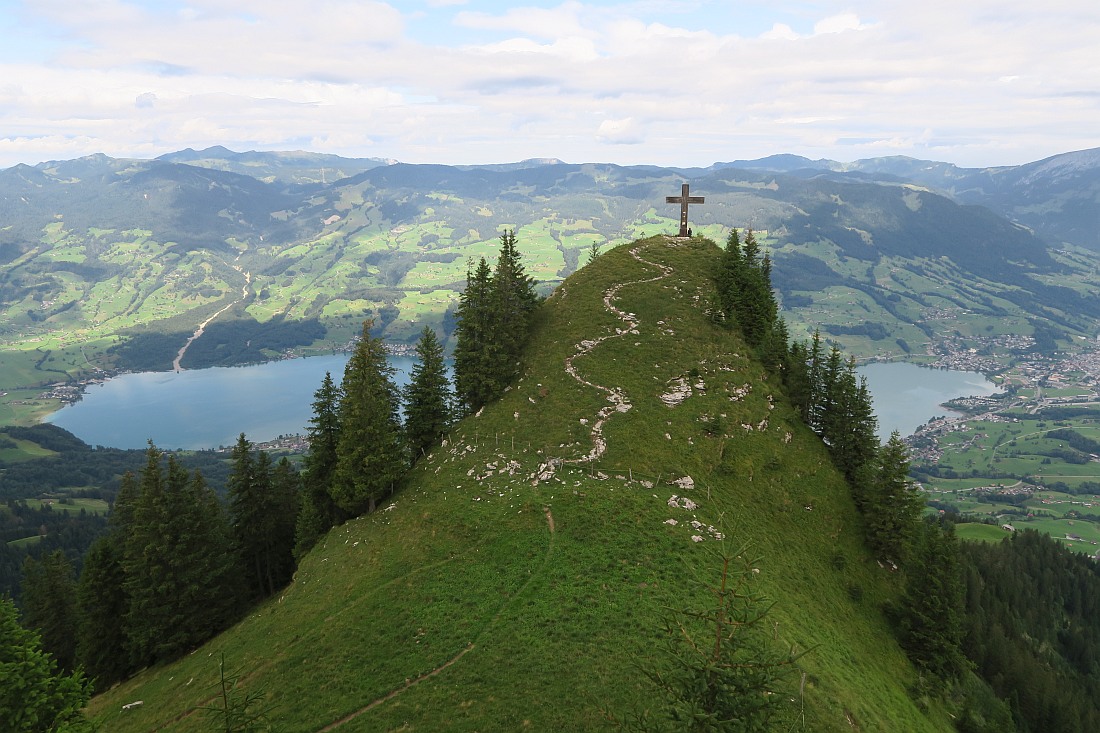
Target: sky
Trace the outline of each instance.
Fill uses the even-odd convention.
[[[538,157],[580,162],[693,166],[786,153],[845,161],[900,154],[972,167],[1021,164],[1064,152],[1100,147],[1100,4],[1094,0],[720,0],[553,1],[439,0],[0,0],[0,168],[102,153],[115,157],[149,158],[177,150],[223,145],[233,150],[301,150],[420,163],[467,164],[509,162]]]

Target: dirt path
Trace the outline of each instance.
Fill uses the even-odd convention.
[[[613,414],[628,412],[633,407],[620,387],[611,387],[594,383],[580,375],[574,363],[577,358],[587,354],[606,341],[631,335],[638,335],[638,318],[635,314],[626,312],[616,306],[613,301],[623,287],[659,281],[672,273],[671,267],[643,259],[639,253],[641,245],[630,250],[629,254],[637,261],[661,270],[661,274],[654,277],[616,284],[605,291],[603,299],[605,309],[623,322],[624,327],[616,328],[614,332],[595,339],[582,341],[578,346],[577,351],[565,360],[565,371],[578,382],[605,393],[610,404],[597,412],[590,434],[593,446],[586,456],[564,461],[566,463],[583,463],[597,461],[606,452],[606,441],[603,436],[603,427]]]
[[[194,333],[179,350],[173,362],[173,370],[177,372],[182,371],[181,361],[190,345],[196,340],[203,335],[206,326],[227,310],[240,303],[248,297],[248,290],[251,280],[250,272],[245,272],[245,284],[242,288],[242,293],[240,298],[232,302],[218,311],[200,324]]]
[[[453,657],[437,667],[414,678],[406,679],[404,683],[383,696],[378,698],[361,708],[319,729],[316,733],[327,733],[338,728],[380,705],[391,700],[403,692],[418,684],[439,674],[456,663],[465,655],[476,648],[476,643],[472,641]],[[544,566],[553,552],[554,536],[556,530],[555,523],[550,507],[544,505],[543,510],[546,518],[550,534],[550,540],[544,562]],[[486,630],[494,625],[498,620],[512,600],[520,596],[535,576],[533,574],[522,587],[514,594],[512,599],[504,604],[497,612],[482,631],[478,634],[478,638],[484,634]]]
[[[345,724],[376,707],[390,700],[399,694],[427,679],[435,676],[457,662],[464,656],[475,648],[475,644],[471,643],[455,656],[438,667],[415,678],[406,680],[404,684],[382,697],[375,700],[366,706],[320,729],[317,733],[327,733]]]

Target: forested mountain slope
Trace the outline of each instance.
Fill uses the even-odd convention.
[[[92,710],[110,731],[201,731],[209,724],[200,707],[216,704],[219,659],[239,674],[240,689],[264,695],[282,731],[475,730],[588,730],[608,727],[608,715],[623,716],[655,705],[655,691],[642,670],[661,668],[665,624],[681,609],[712,609],[723,547],[747,560],[745,588],[773,599],[765,641],[779,649],[813,650],[799,660],[807,675],[787,682],[789,720],[796,731],[952,730],[950,720],[936,702],[919,706],[909,694],[918,677],[895,641],[879,608],[897,596],[897,576],[879,565],[865,548],[855,507],[822,442],[796,417],[776,376],[768,374],[738,335],[707,318],[717,299],[712,277],[721,251],[706,240],[679,241],[656,237],[617,247],[567,279],[539,310],[520,379],[501,399],[455,426],[446,444],[416,465],[402,489],[375,512],[335,528],[305,557],[290,586],[202,648],[171,665],[149,669],[94,700]]]

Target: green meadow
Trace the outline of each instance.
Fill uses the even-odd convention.
[[[900,650],[880,609],[898,593],[896,576],[878,564],[864,546],[853,501],[819,439],[800,423],[779,389],[737,337],[707,320],[698,304],[714,296],[709,273],[719,250],[705,239],[679,244],[659,237],[616,248],[565,281],[539,312],[522,377],[500,401],[455,426],[444,445],[418,464],[400,491],[375,512],[335,528],[304,558],[290,586],[199,650],[172,664],[150,669],[94,699],[91,711],[109,731],[202,731],[208,723],[199,709],[213,699],[219,659],[241,674],[241,685],[272,703],[281,731],[331,730],[589,730],[609,728],[607,714],[625,715],[654,705],[654,692],[638,669],[663,665],[658,646],[671,609],[706,609],[726,551],[746,561],[746,581],[773,601],[768,621],[773,644],[809,651],[788,683],[790,725],[813,731],[889,730],[934,731],[952,727],[939,702],[913,700],[916,673]],[[619,390],[630,406],[610,413],[600,431],[606,450],[595,450],[593,431],[607,394],[593,385]],[[691,376],[692,395],[671,407],[660,399],[672,382]],[[604,308],[605,297],[636,320],[627,322]],[[123,713],[122,706],[136,699],[145,704]],[[565,371],[568,358],[583,381]]]

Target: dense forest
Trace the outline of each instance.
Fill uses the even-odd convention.
[[[964,650],[974,669],[1008,705],[1018,730],[1036,733],[1100,730],[1100,625],[1100,569],[1092,558],[1070,551],[1046,535],[1029,530],[1019,531],[997,544],[963,543],[962,553],[965,582]]]
[[[58,550],[63,551],[77,571],[93,541],[105,531],[106,517],[102,514],[75,507],[75,500],[94,499],[113,502],[125,473],[136,473],[145,462],[144,451],[97,447],[93,449],[67,431],[49,424],[40,424],[30,427],[11,426],[0,430],[0,448],[17,440],[29,441],[53,454],[32,460],[0,462],[0,595],[19,599],[21,569],[26,558],[39,559]],[[179,462],[190,470],[200,470],[216,494],[223,495],[231,466],[224,455],[211,451],[178,453]]]
[[[195,341],[188,349],[181,365],[189,370],[217,366],[234,366],[267,361],[271,355],[311,344],[325,337],[326,327],[315,318],[297,321],[288,321],[279,314],[263,324],[242,311],[235,317],[221,317],[206,327],[202,338]],[[125,341],[108,349],[117,368],[132,371],[165,371],[171,369],[178,353],[193,332],[159,331],[149,327],[130,333]]]

